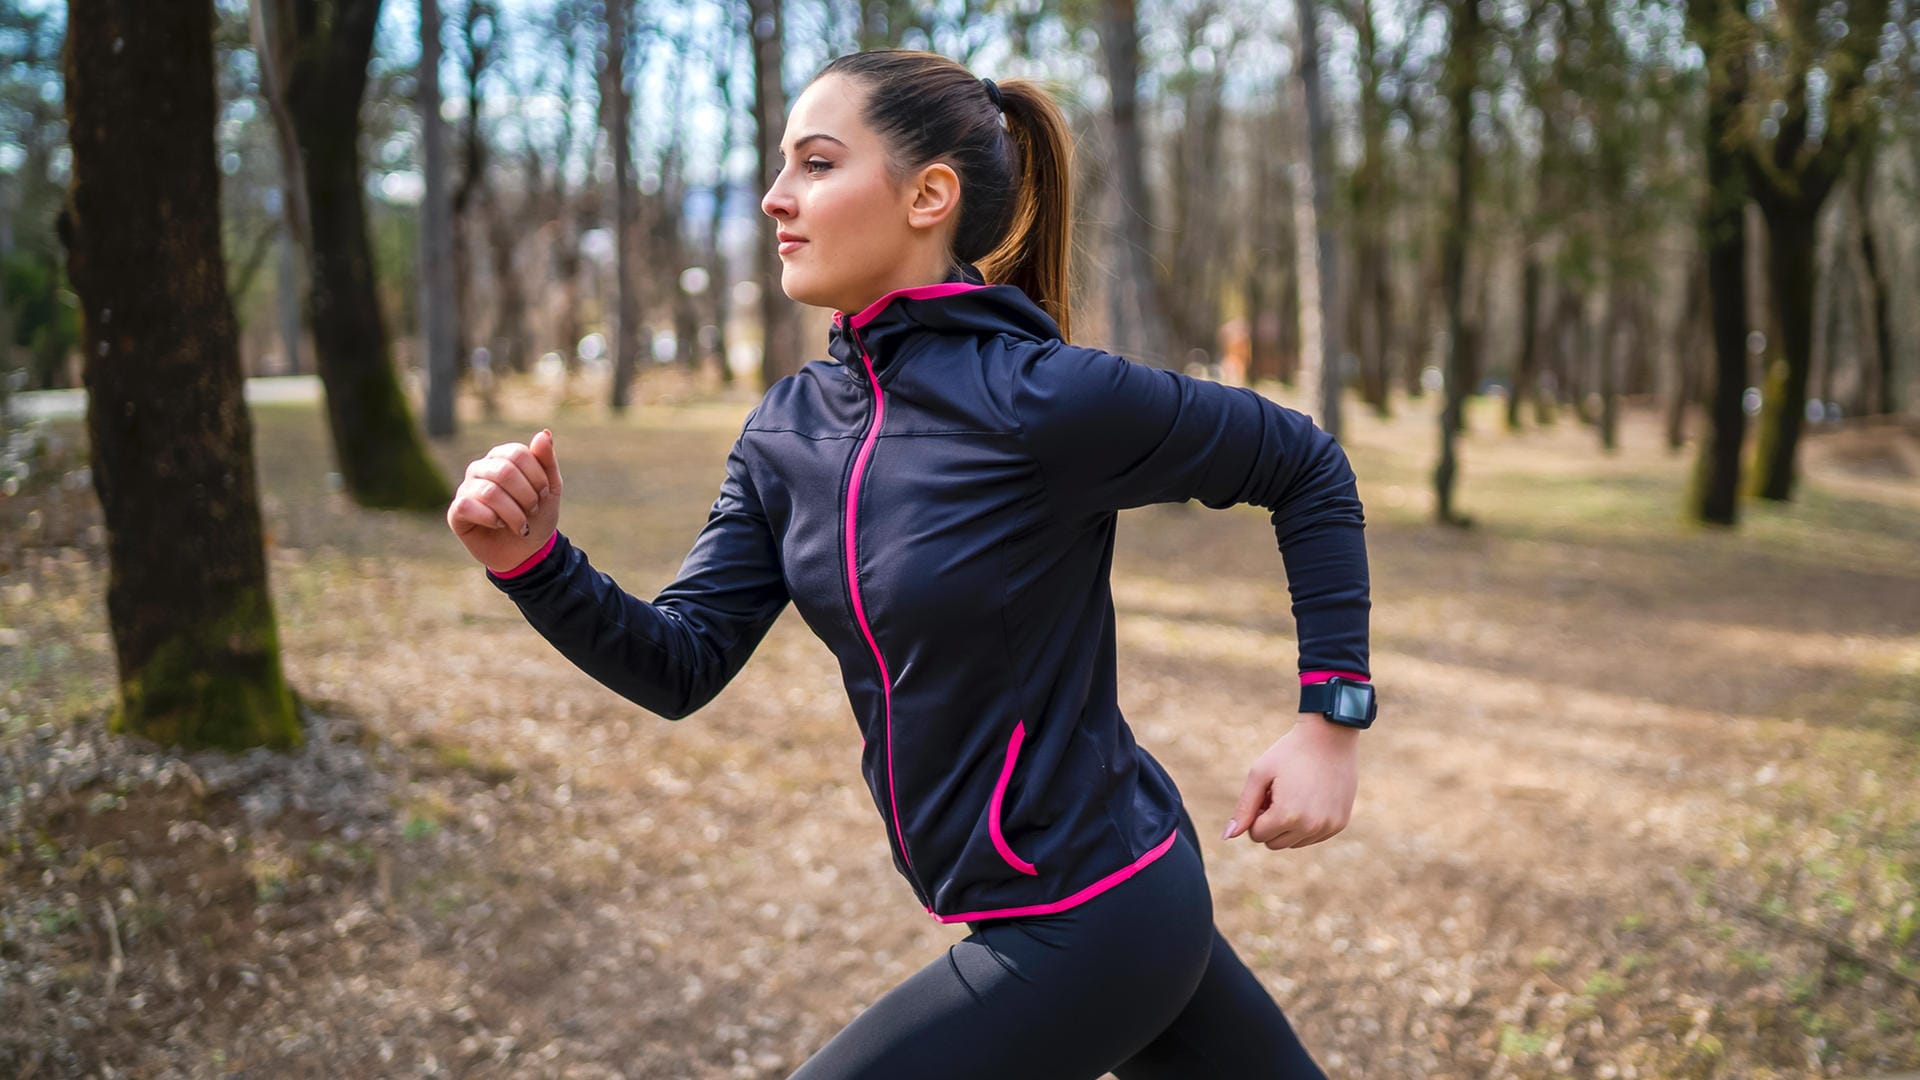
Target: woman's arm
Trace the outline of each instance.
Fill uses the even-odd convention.
[[[1057,506],[1068,518],[1083,519],[1149,503],[1197,500],[1214,509],[1246,502],[1269,509],[1292,598],[1303,677],[1325,672],[1367,676],[1370,593],[1362,508],[1353,471],[1339,443],[1304,414],[1281,406],[1255,392],[1137,363],[1098,349],[1052,341],[1021,353],[1013,378],[1012,405]]]
[[[514,600],[529,623],[567,659],[618,694],[669,720],[679,720],[709,703],[743,666],[789,601],[776,544],[751,482],[742,449],[743,434],[730,451],[720,491],[675,580],[649,602],[628,594],[606,574],[592,567],[584,553],[556,530],[550,547],[515,572],[484,571],[489,581]]]

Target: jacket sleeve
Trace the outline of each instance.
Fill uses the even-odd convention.
[[[1367,677],[1370,592],[1363,514],[1354,473],[1340,444],[1308,417],[1249,390],[1134,362],[1102,350],[1053,341],[1016,354],[1011,404],[1059,512],[1080,523],[1121,509],[1154,503],[1196,500],[1215,510],[1246,502],[1269,510],[1292,597],[1301,674],[1331,672]]]
[[[776,543],[747,471],[740,440],[731,449],[719,493],[675,580],[649,602],[628,594],[606,574],[592,567],[583,551],[561,534],[544,557],[520,574],[504,577],[486,569],[487,580],[514,600],[529,623],[568,660],[616,693],[667,719],[678,720],[708,704],[741,669],[789,601]]]

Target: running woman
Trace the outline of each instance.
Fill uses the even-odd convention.
[[[1109,581],[1118,510],[1154,502],[1269,508],[1297,624],[1301,710],[1251,767],[1225,832],[1278,851],[1322,842],[1347,826],[1357,786],[1357,739],[1375,714],[1368,670],[1369,575],[1355,478],[1340,445],[1307,417],[1254,393],[1068,343],[1069,134],[1059,107],[1039,83],[985,81],[937,54],[883,49],[831,61],[794,102],[763,211],[777,220],[783,291],[794,301],[834,309],[828,354],[774,383],[744,421],[708,517],[674,580],[649,603],[625,592],[557,529],[563,485],[551,430],[472,461],[447,515],[450,527],[541,636],[578,667],[647,710],[676,721],[709,703],[742,667],[789,601],[835,656],[864,742],[862,770],[897,870],[929,918],[965,925],[968,935],[866,1009],[792,1074],[794,1080],[1122,1080],[1323,1077],[1275,1002],[1216,928],[1199,837],[1170,775],[1134,738],[1116,700],[1115,616]]]

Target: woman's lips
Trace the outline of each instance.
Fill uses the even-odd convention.
[[[808,241],[803,240],[791,240],[781,242],[778,247],[779,254],[784,255],[790,254],[796,251]]]

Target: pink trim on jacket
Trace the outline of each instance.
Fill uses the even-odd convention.
[[[904,288],[888,292],[852,317],[851,326],[856,329],[864,327],[895,299],[930,299],[948,296],[988,287],[965,282],[953,282]]]
[[[508,571],[497,573],[487,570],[496,577],[504,579],[516,577],[529,571],[543,559],[550,552],[557,542],[558,531],[556,531],[539,550],[524,561]]]
[[[929,915],[938,922],[949,923],[985,919],[1047,914],[1072,908],[1110,889],[1133,876],[1172,847],[1179,835],[1177,827],[1168,837],[1131,864],[1060,900],[1045,904],[943,915],[928,910]]]
[[[1008,783],[1014,768],[1017,756],[1025,735],[1024,722],[1019,720],[1011,736],[1004,763],[989,805],[989,831],[992,842],[1003,859],[1010,865],[1021,872],[1030,875],[1037,875],[1038,871],[1033,863],[1019,857],[1011,848],[1002,831],[1002,805]]]
[[[1339,671],[1312,671],[1301,673],[1300,678],[1301,686],[1324,682],[1335,676],[1341,677],[1360,682],[1370,682],[1369,676],[1364,674]]]
[[[850,592],[857,621],[874,655],[880,671],[885,705],[889,796],[893,819],[903,859],[911,871],[912,864],[898,815],[897,792],[894,785],[892,763],[893,740],[891,734],[891,677],[865,615],[857,578],[856,547],[856,528],[859,485],[884,418],[885,400],[864,345],[856,339],[875,397],[875,415],[852,471],[847,498],[845,551]]]

